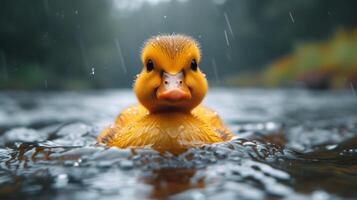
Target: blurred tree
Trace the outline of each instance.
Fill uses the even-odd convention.
[[[264,1],[246,0],[208,1],[204,0],[178,1],[173,0],[156,4],[144,3],[135,10],[120,8],[116,5],[126,3],[122,0],[103,1],[91,0],[53,0],[31,1],[21,0],[15,1],[3,0],[0,7],[0,74],[0,88],[37,89],[64,89],[122,87],[129,87],[135,74],[141,69],[139,51],[144,40],[153,35],[161,33],[183,33],[191,35],[200,41],[204,57],[201,66],[210,78],[221,79],[227,75],[261,70],[271,61],[286,54],[301,42],[323,40],[330,36],[338,27],[349,28],[356,27],[357,12],[353,11],[357,2],[352,0],[343,1],[327,0],[304,1],[296,0],[283,1],[279,0]]]
[[[316,89],[326,89],[332,87],[336,88],[349,87],[357,84],[357,29],[350,31],[338,31],[333,38],[325,42],[302,44],[295,49],[292,54],[276,61],[265,71],[265,78],[268,85],[275,86],[290,86],[297,83],[301,83],[309,88]]]

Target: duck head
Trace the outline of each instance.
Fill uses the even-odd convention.
[[[134,89],[139,102],[148,109],[150,113],[170,111],[178,111],[189,112],[201,103],[207,91],[208,87],[207,81],[204,75],[199,68],[200,60],[200,52],[198,44],[193,38],[182,35],[160,35],[151,38],[146,42],[142,50],[141,57],[143,68],[141,72],[138,76],[135,82]]]

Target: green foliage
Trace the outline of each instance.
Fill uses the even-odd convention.
[[[3,87],[14,89],[24,89],[39,88],[44,87],[45,83],[44,81],[46,76],[46,73],[42,70],[40,68],[37,64],[30,64],[19,68],[15,68],[15,73],[12,73],[12,76],[7,78],[9,79],[16,80],[18,81],[5,82]]]
[[[321,81],[324,81],[328,87],[343,87],[347,85],[349,86],[349,82],[357,82],[357,29],[350,31],[339,31],[329,40],[325,42],[301,44],[289,55],[272,63],[264,73],[264,77],[268,85],[273,86],[290,86],[299,82],[312,87],[317,87],[322,84]]]

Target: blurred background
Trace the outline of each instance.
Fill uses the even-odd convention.
[[[279,87],[302,87],[312,89],[348,89],[357,87],[357,1],[349,0],[344,1],[330,0],[272,0],[268,1],[248,0],[113,0],[109,1],[89,0],[42,0],[34,1],[22,0],[14,1],[1,1],[0,14],[0,90],[72,90],[110,88],[130,88],[135,76],[141,69],[140,50],[144,41],[151,36],[164,33],[181,33],[193,36],[201,43],[203,58],[200,68],[205,71],[212,86]]]
[[[337,199],[357,199],[357,0],[108,0],[0,0],[0,199],[225,199],[312,199],[316,200]],[[193,149],[178,157],[167,154],[163,156],[144,150],[132,151],[128,149],[106,148],[97,145],[96,138],[105,128],[111,127],[116,116],[122,110],[136,101],[131,88],[136,75],[142,68],[140,52],[145,40],[155,35],[179,33],[190,35],[200,42],[203,56],[200,67],[207,75],[211,89],[203,103],[216,111],[235,136],[233,140]]]

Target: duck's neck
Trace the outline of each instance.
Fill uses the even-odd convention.
[[[177,107],[164,107],[166,108],[162,108],[151,111],[148,112],[151,114],[167,114],[171,113],[175,114],[178,113],[187,114],[191,114],[192,109],[188,109]]]

